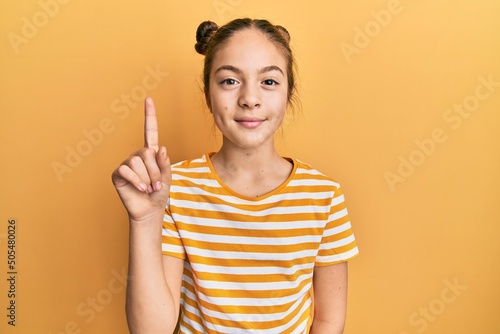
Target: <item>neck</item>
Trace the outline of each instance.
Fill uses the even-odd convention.
[[[231,174],[238,173],[260,173],[264,170],[268,170],[280,163],[282,163],[283,159],[273,146],[254,148],[249,149],[233,148],[228,145],[223,145],[219,151],[212,157],[212,163],[226,172]]]
[[[223,145],[218,153],[213,155],[210,159],[215,171],[224,184],[241,195],[249,197],[257,197],[270,192],[283,184],[289,176],[293,168],[293,164],[283,158],[278,154],[273,145],[250,149],[233,148],[229,145]]]

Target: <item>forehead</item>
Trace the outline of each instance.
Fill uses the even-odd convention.
[[[212,71],[213,72],[219,67],[223,65],[230,65],[235,66],[243,70],[251,71],[260,69],[264,67],[274,65],[280,67],[285,73],[286,69],[286,59],[275,44],[268,39],[265,34],[253,28],[239,31],[235,33],[227,41],[217,52],[214,56]]]

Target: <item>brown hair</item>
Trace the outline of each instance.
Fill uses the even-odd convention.
[[[212,21],[206,21],[201,23],[196,32],[196,41],[195,48],[197,52],[205,56],[203,74],[203,82],[205,95],[208,95],[209,89],[210,74],[215,54],[219,51],[234,33],[241,30],[254,28],[263,33],[281,52],[287,61],[288,101],[291,102],[295,92],[296,88],[294,70],[295,64],[293,55],[289,45],[290,40],[290,36],[288,32],[284,27],[271,24],[268,20],[244,18],[241,19],[236,19],[220,27]]]

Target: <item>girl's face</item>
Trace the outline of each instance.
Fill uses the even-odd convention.
[[[244,149],[261,147],[267,145],[274,145],[274,134],[281,124],[285,114],[288,101],[287,96],[287,86],[286,59],[266,36],[254,29],[246,29],[235,33],[215,55],[210,76],[209,90],[207,101],[214,118],[216,124],[224,136],[224,145],[232,145]]]

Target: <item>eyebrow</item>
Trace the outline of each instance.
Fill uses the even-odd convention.
[[[231,71],[238,74],[241,74],[242,72],[240,69],[234,66],[230,65],[223,65],[215,71],[215,75],[216,74],[221,71],[226,70]],[[277,66],[273,65],[269,66],[264,67],[258,71],[258,74],[261,74],[272,71],[279,71],[284,77],[284,73],[282,69]]]

